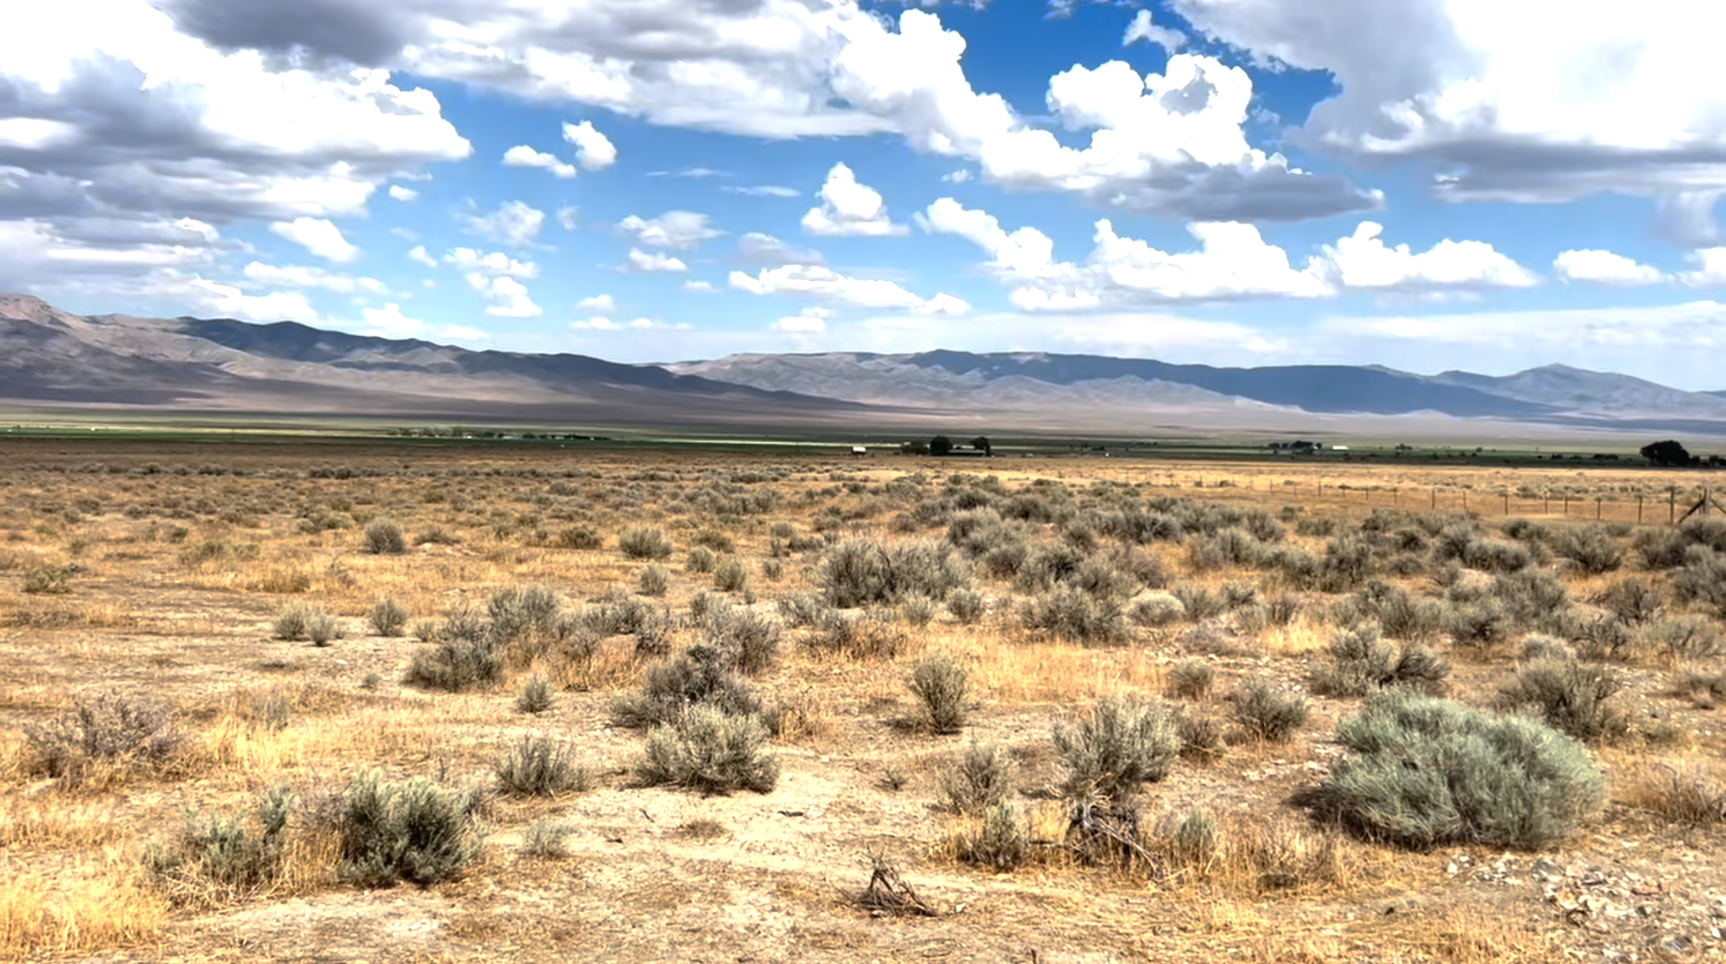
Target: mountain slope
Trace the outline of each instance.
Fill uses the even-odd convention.
[[[699,422],[822,422],[867,411],[853,402],[759,389],[671,372],[652,366],[627,365],[579,355],[475,351],[421,341],[352,335],[286,322],[259,326],[229,319],[152,319],[125,315],[77,316],[28,296],[0,295],[0,398],[18,402],[175,407],[179,409],[275,412],[312,412],[383,416],[534,418],[656,424]]]
[[[1684,415],[1693,418],[1726,418],[1726,401],[1710,393],[1686,392],[1627,375],[1591,371],[1555,364],[1500,377],[1450,371],[1431,377],[1428,381],[1466,387],[1502,397],[1564,410],[1627,417]]]
[[[1145,402],[1161,402],[1169,386],[1188,386],[1190,402],[1200,401],[1199,391],[1212,403],[1232,398],[1318,413],[1399,415],[1420,412],[1437,412],[1460,417],[1530,418],[1550,414],[1551,407],[1384,369],[1346,366],[1290,366],[1244,369],[1169,364],[1152,360],[1040,353],[975,354],[948,350],[905,355],[835,353],[819,355],[740,355],[711,361],[668,365],[673,370],[765,388],[809,390],[819,382],[824,394],[858,401],[953,404],[1003,378],[1028,379],[1050,388],[1027,402],[1037,405],[1059,404],[1075,393],[1065,390],[1094,383],[1132,381],[1146,386]]]

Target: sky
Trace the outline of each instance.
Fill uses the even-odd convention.
[[[1715,207],[1726,186],[1726,88],[1715,80],[1713,43],[1726,29],[1726,5],[1689,0],[1571,0],[532,0],[61,0],[0,11],[0,289],[33,293],[71,311],[278,321],[477,348],[575,352],[624,361],[684,361],[741,352],[954,350],[1086,352],[1235,366],[1330,362],[1502,374],[1551,363],[1632,374],[1688,389],[1726,389],[1726,246]]]

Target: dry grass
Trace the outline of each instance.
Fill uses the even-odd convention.
[[[158,939],[169,918],[169,901],[146,886],[139,868],[110,857],[86,860],[50,879],[30,872],[10,875],[0,883],[0,956],[27,961],[44,956],[145,945]]]
[[[1327,741],[1358,703],[1315,699],[1313,717],[1287,743],[1230,745],[1206,765],[1178,762],[1166,781],[1143,788],[1140,845],[1155,858],[1131,866],[1088,866],[1064,846],[1071,804],[1045,795],[1058,780],[1048,727],[1075,707],[1124,693],[1161,696],[1174,661],[1219,645],[1214,695],[1261,676],[1294,688],[1308,679],[1336,630],[1328,609],[1339,595],[1299,586],[1302,608],[1288,626],[1219,622],[1220,644],[1189,634],[1191,623],[1134,631],[1128,642],[1096,647],[1030,638],[1015,616],[1027,595],[1011,580],[977,576],[991,610],[975,625],[960,625],[941,606],[927,625],[895,624],[907,645],[894,657],[859,660],[802,646],[803,629],[787,628],[777,665],[752,681],[774,726],[782,786],[765,803],[627,786],[626,772],[643,738],[608,726],[610,700],[642,683],[639,641],[627,632],[590,638],[573,623],[510,652],[501,682],[453,695],[412,689],[403,670],[422,643],[372,636],[364,621],[380,598],[405,604],[411,626],[464,608],[483,613],[496,589],[543,581],[564,596],[564,615],[620,601],[639,585],[640,565],[616,550],[616,534],[634,525],[658,527],[674,542],[667,593],[651,601],[672,613],[668,654],[702,640],[691,606],[714,576],[686,571],[681,559],[700,542],[731,542],[719,561],[738,560],[770,614],[780,597],[811,592],[819,542],[790,551],[775,525],[798,537],[942,538],[951,506],[929,508],[960,493],[1003,510],[1014,495],[1066,488],[1056,523],[1028,523],[1033,547],[1068,539],[1119,496],[1095,483],[1132,485],[1131,500],[1168,497],[1277,514],[1286,504],[1350,530],[1376,508],[1427,512],[1436,487],[1442,512],[1467,494],[1486,535],[1498,539],[1503,489],[1620,499],[1694,477],[1623,469],[1502,469],[1290,462],[1255,464],[1003,459],[984,464],[457,446],[426,453],[404,472],[402,452],[388,447],[226,446],[137,450],[8,447],[18,458],[0,462],[0,957],[33,959],[155,944],[164,960],[200,954],[174,909],[148,884],[136,856],[146,843],[170,836],[186,810],[234,813],[267,786],[290,785],[303,799],[292,823],[283,874],[257,901],[320,894],[333,904],[359,900],[340,884],[336,840],[312,818],[348,776],[382,766],[392,778],[427,775],[452,785],[478,785],[497,750],[534,726],[559,732],[594,762],[601,786],[577,800],[490,800],[483,817],[502,840],[515,840],[538,820],[567,820],[569,855],[559,861],[524,861],[495,845],[466,878],[435,890],[458,920],[512,919],[510,933],[568,934],[562,918],[582,914],[582,945],[615,947],[638,960],[675,956],[645,932],[700,928],[717,942],[713,955],[747,956],[747,946],[720,946],[754,924],[754,887],[771,878],[770,893],[817,894],[786,911],[812,943],[842,962],[935,956],[909,932],[855,929],[851,909],[829,893],[831,870],[888,845],[926,858],[927,893],[954,889],[974,908],[947,924],[979,957],[1008,960],[1035,940],[1143,957],[1147,897],[1171,921],[1155,931],[1155,957],[1351,961],[1367,955],[1441,961],[1537,960],[1555,957],[1555,939],[1527,926],[1516,908],[1487,902],[1380,919],[1369,907],[1388,893],[1429,892],[1443,859],[1385,851],[1315,824],[1289,801],[1336,759]],[[174,767],[160,773],[99,772],[76,794],[44,788],[26,769],[21,728],[71,707],[82,694],[115,687],[161,695],[194,739]],[[1721,787],[1696,762],[1726,751],[1704,710],[1647,683],[1648,667],[1720,673],[1719,658],[1641,659],[1629,698],[1657,701],[1663,720],[1692,740],[1661,749],[1671,770],[1616,748],[1607,754],[1623,806],[1668,823],[1719,821]],[[999,741],[1023,766],[1025,794],[1013,799],[1033,845],[1029,866],[1006,874],[976,870],[956,859],[978,819],[934,815],[931,772],[952,758],[956,739]],[[929,651],[954,651],[974,667],[980,706],[967,735],[936,737],[902,727],[913,713],[905,679],[915,661]],[[1219,590],[1249,582],[1268,596],[1291,586],[1284,575],[1262,567],[1195,572],[1185,545],[1149,545],[1176,583]],[[275,611],[303,600],[342,619],[350,634],[326,648],[269,638]],[[1197,855],[1173,847],[1160,820],[1199,809],[1218,814],[1215,847]],[[1455,691],[1488,694],[1510,667],[1516,638],[1483,661],[1458,665]],[[360,549],[370,519],[397,519],[410,537],[405,554],[371,556]],[[523,680],[542,673],[559,692],[548,713],[527,719],[512,708]],[[24,594],[21,573],[40,566],[77,566],[63,596]],[[617,896],[677,894],[680,914],[670,927],[641,927],[645,912]],[[1512,499],[1512,512],[1562,528],[1561,502]],[[1620,576],[1562,576],[1573,600],[1591,598]],[[1384,577],[1432,600],[1443,594],[1424,571]],[[560,533],[590,528],[606,548],[562,549]],[[225,921],[228,905],[215,889],[186,903]],[[1290,533],[1281,544],[1323,556],[1327,539]],[[211,460],[245,473],[198,476],[189,468]],[[346,463],[355,477],[312,477],[312,468]],[[784,578],[752,577],[778,551]],[[1194,707],[1225,718],[1227,706],[1215,695]],[[1119,933],[1090,926],[1099,919],[1133,920]],[[1615,825],[1591,828],[1609,854]]]

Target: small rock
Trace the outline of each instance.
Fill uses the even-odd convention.
[[[1543,857],[1535,861],[1530,870],[1531,875],[1538,878],[1555,879],[1565,877],[1565,869],[1555,861]]]

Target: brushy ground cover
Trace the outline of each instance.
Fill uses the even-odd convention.
[[[1074,458],[987,461],[479,447],[424,450],[362,445],[131,445],[0,442],[0,958],[52,960],[149,947],[159,960],[193,960],[213,936],[272,958],[325,939],[378,958],[490,947],[496,959],[559,960],[601,949],[632,959],[692,960],[690,933],[732,958],[762,953],[762,922],[789,929],[812,957],[844,961],[975,953],[1353,961],[1391,947],[1400,960],[1528,960],[1710,940],[1675,893],[1726,892],[1706,854],[1726,817],[1714,761],[1726,748],[1712,715],[1726,688],[1726,522],[1566,518],[1561,506],[1666,491],[1655,472],[1167,463]],[[1644,881],[1672,875],[1665,906],[1619,929],[1570,870],[1535,884],[1534,867],[1628,866]],[[939,913],[941,931],[882,927],[875,915]]]

